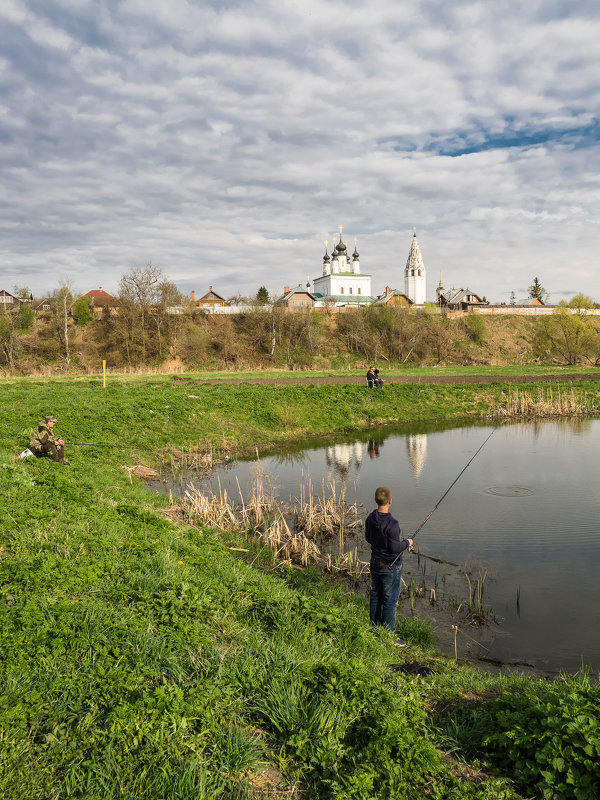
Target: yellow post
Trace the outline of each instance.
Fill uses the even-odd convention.
[[[454,634],[454,647],[455,661],[459,660],[458,659],[457,654],[457,640],[458,626],[452,624],[451,628]]]
[[[102,361],[103,373],[103,388],[107,387],[106,386],[106,360],[104,360]]]

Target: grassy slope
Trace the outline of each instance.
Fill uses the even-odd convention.
[[[478,418],[491,413],[519,388],[518,384],[505,385],[500,382],[489,384],[427,386],[421,385],[390,385],[382,392],[366,392],[361,384],[282,386],[197,384],[192,380],[172,380],[163,375],[142,379],[112,379],[105,390],[99,378],[49,380],[28,378],[3,380],[0,390],[5,405],[4,442],[13,442],[17,450],[24,444],[40,418],[50,410],[60,419],[58,429],[65,440],[76,442],[99,442],[122,445],[125,449],[173,447],[187,448],[211,444],[217,448],[248,448],[256,444],[265,447],[299,437],[350,430],[385,422],[408,422],[441,419]],[[583,401],[597,406],[598,386],[596,382],[579,381],[565,386]],[[521,388],[535,395],[538,383],[528,383]],[[554,384],[539,384],[543,392]]]
[[[243,559],[216,533],[171,524],[160,513],[166,499],[148,493],[136,480],[131,484],[121,464],[152,463],[159,455],[141,447],[192,446],[204,441],[238,447],[366,424],[375,419],[411,419],[489,410],[488,402],[501,395],[502,387],[398,387],[379,396],[356,387],[193,387],[161,381],[113,385],[104,393],[97,380],[65,381],[20,380],[2,385],[3,428],[0,479],[5,505],[0,566],[2,699],[0,792],[13,800],[40,798],[246,798],[265,795],[265,763],[279,766],[289,786],[297,781],[307,797],[335,798],[516,797],[498,777],[477,785],[458,781],[438,754],[426,723],[425,707],[436,699],[455,700],[465,693],[530,685],[522,679],[484,676],[431,657],[441,672],[426,683],[388,669],[398,658],[386,636],[368,629],[366,602],[308,570],[274,569],[269,554],[256,550]],[[74,449],[71,469],[45,461],[12,462],[38,418],[51,411],[59,417],[58,432],[68,440],[119,443],[123,449]],[[423,659],[417,631],[406,630],[413,642],[406,657]]]

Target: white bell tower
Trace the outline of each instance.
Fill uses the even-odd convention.
[[[405,269],[405,294],[415,305],[422,306],[426,301],[426,272],[416,235],[416,230],[413,228],[413,238]]]

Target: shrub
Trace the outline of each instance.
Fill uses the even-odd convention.
[[[490,754],[504,766],[512,769],[518,781],[531,788],[537,788],[547,800],[596,800],[600,795],[600,688],[591,689],[587,674],[570,678],[564,677],[553,683],[545,684],[541,682],[527,693],[506,693],[495,702],[494,713],[498,730],[484,739],[484,745]]]
[[[471,311],[464,319],[465,328],[470,339],[476,344],[484,347],[487,342],[489,333],[487,323],[485,319],[482,315],[472,312]]]

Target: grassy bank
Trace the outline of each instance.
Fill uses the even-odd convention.
[[[140,453],[147,448],[158,450],[164,448],[236,450],[258,446],[262,449],[305,436],[315,436],[358,429],[385,423],[407,423],[432,420],[473,419],[500,415],[517,392],[557,396],[569,394],[582,407],[592,412],[598,409],[600,397],[598,383],[593,381],[515,384],[448,384],[437,386],[410,384],[386,386],[384,392],[368,391],[361,385],[350,384],[282,386],[198,384],[192,379],[183,380],[178,376],[176,380],[159,377],[111,380],[104,390],[99,378],[49,380],[29,378],[4,380],[0,386],[4,410],[4,442],[13,442],[16,453],[25,443],[38,420],[51,409],[60,419],[58,430],[67,442],[115,444]]]
[[[2,383],[3,432],[0,456],[0,482],[4,505],[0,560],[1,644],[0,792],[13,800],[83,798],[87,800],[298,797],[344,800],[379,798],[514,798],[534,796],[594,798],[599,788],[598,690],[583,677],[542,685],[518,676],[495,677],[461,667],[429,650],[429,630],[406,620],[401,630],[410,645],[399,655],[386,634],[368,629],[366,601],[312,570],[278,566],[268,550],[233,551],[237,541],[211,531],[170,523],[163,514],[165,499],[150,493],[121,467],[137,463],[157,464],[164,448],[261,449],[303,435],[320,435],[384,421],[478,417],[506,404],[508,389],[502,386],[389,387],[390,391],[369,393],[361,387],[198,386],[166,380],[113,383],[104,391],[96,378],[79,381],[24,380]],[[48,412],[58,416],[57,432],[69,441],[112,444],[113,448],[70,448],[71,468],[42,460],[13,461],[39,418]],[[597,403],[597,384],[582,382],[573,387],[582,402]],[[397,669],[411,660],[425,664],[433,671],[423,679]]]

